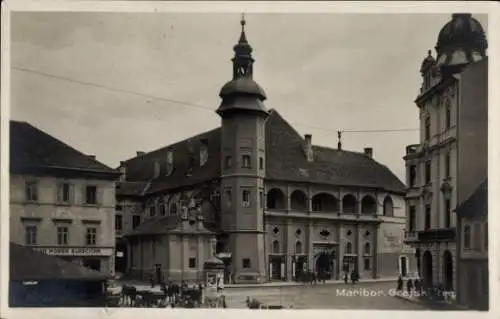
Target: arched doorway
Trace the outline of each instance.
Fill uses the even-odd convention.
[[[423,257],[423,282],[425,287],[432,287],[433,279],[433,270],[432,259],[432,255],[429,250],[424,252]]]
[[[408,260],[406,256],[401,256],[400,259],[400,273],[402,277],[404,277],[408,276],[408,269],[407,264]]]
[[[443,255],[443,273],[444,283],[445,289],[449,291],[454,289],[453,288],[453,264],[452,255],[450,251],[446,250]]]
[[[331,278],[332,274],[332,265],[330,260],[330,256],[325,252],[323,252],[318,255],[316,262],[316,272],[320,278],[327,278],[327,279]]]

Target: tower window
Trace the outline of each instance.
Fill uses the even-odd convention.
[[[242,158],[242,168],[251,168],[251,159],[249,155],[243,155]]]
[[[224,192],[226,192],[227,202],[227,207],[231,207],[232,201],[232,197],[231,199],[232,194],[230,189],[228,189]]]
[[[260,170],[264,169],[264,159],[261,157],[259,157],[259,169],[262,169]]]
[[[242,268],[246,268],[245,269],[251,268],[251,263],[249,258],[246,258],[242,259]]]
[[[246,190],[245,189],[242,193],[242,206],[245,207],[250,207],[250,191]]]
[[[228,169],[232,167],[232,157],[230,156],[226,156],[225,159],[225,163],[224,165],[226,169]]]
[[[189,258],[189,268],[196,268],[196,258]]]

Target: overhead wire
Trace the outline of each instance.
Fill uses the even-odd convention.
[[[22,72],[34,74],[45,77],[77,84],[88,86],[119,93],[123,93],[145,98],[155,100],[164,101],[169,103],[181,105],[204,110],[215,111],[215,109],[205,106],[185,101],[170,98],[162,97],[144,93],[109,86],[62,76],[40,71],[18,66],[11,66],[12,69]],[[291,122],[294,124],[299,126],[311,128],[319,130],[340,133],[344,134],[345,133],[385,133],[408,132],[420,131],[416,128],[386,129],[356,130],[350,129],[338,130],[297,122]]]

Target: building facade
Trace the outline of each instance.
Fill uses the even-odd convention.
[[[51,136],[27,123],[11,121],[10,161],[11,165],[10,184],[10,227],[11,241],[44,253],[60,257],[92,269],[114,274],[115,232],[115,182],[120,174],[96,161],[93,156],[84,155]]]
[[[356,269],[364,279],[385,276],[408,275],[416,270],[413,253],[403,242],[403,229],[405,224],[404,185],[391,171],[373,159],[373,149],[367,148],[362,152],[345,151],[340,143],[336,149],[312,145],[312,135],[300,136],[276,110],[267,110],[264,104],[266,97],[264,90],[254,81],[252,49],[246,38],[243,21],[240,39],[234,47],[233,77],[220,91],[221,103],[216,112],[222,118],[220,127],[149,153],[138,152],[137,156],[122,163],[120,169],[126,174],[118,189],[141,185],[131,194],[118,190],[118,206],[134,198],[142,198],[143,208],[141,223],[125,235],[131,262],[127,264],[127,273],[148,277],[157,265],[163,277],[172,280],[195,278],[200,271],[208,252],[217,254],[226,264],[226,278],[233,283],[260,283],[272,280],[296,280],[304,272],[313,271],[329,279],[340,279],[344,273]],[[152,239],[156,242],[155,255],[162,254],[157,260],[152,253],[138,247],[148,246]],[[180,262],[174,266],[171,251],[182,251]],[[198,230],[189,232],[181,227],[186,221]]]
[[[458,227],[460,236],[459,241],[458,265],[457,300],[460,304],[478,310],[489,310],[489,304],[488,236],[488,200],[487,179],[480,184],[472,195],[457,208],[458,220]]]
[[[474,132],[488,126],[483,113],[475,118],[470,115],[477,111],[482,112],[483,106],[477,107],[464,103],[464,85],[463,74],[470,65],[486,62],[486,39],[481,25],[469,14],[453,14],[451,20],[440,31],[436,47],[437,55],[435,60],[430,50],[420,69],[423,80],[421,91],[415,102],[420,110],[420,143],[406,148],[407,187],[406,202],[408,214],[405,241],[417,249],[415,255],[418,260],[419,272],[426,286],[436,286],[441,284],[448,290],[455,290],[457,277],[457,221],[455,209],[465,199],[464,194],[471,195],[471,176],[476,170],[470,172],[471,166],[484,170],[486,157],[485,148],[478,155],[477,151],[488,143],[485,135],[469,137]],[[479,178],[484,178],[486,170]]]

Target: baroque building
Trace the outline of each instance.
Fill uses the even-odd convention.
[[[296,280],[304,271],[314,271],[331,279],[342,278],[343,273],[357,269],[362,279],[384,276],[408,275],[417,268],[412,253],[403,242],[403,228],[406,222],[404,200],[405,186],[388,168],[373,160],[373,148],[367,148],[362,152],[346,151],[339,142],[337,149],[313,145],[311,135],[302,136],[276,111],[265,108],[266,93],[254,80],[252,48],[247,40],[243,20],[240,38],[234,48],[233,77],[220,91],[221,103],[216,112],[222,118],[220,127],[148,153],[138,152],[136,157],[122,162],[120,168],[124,175],[117,189],[117,203],[123,211],[116,211],[127,226],[120,244],[126,260],[126,273],[133,277],[146,278],[152,274],[167,280],[201,280],[203,262],[214,253],[226,263],[226,280],[233,283],[260,283],[272,280]]]
[[[406,202],[408,214],[405,241],[415,247],[419,270],[425,285],[429,287],[442,284],[447,290],[456,290],[457,273],[457,241],[461,238],[457,234],[457,217],[454,209],[472,195],[477,186],[486,178],[487,161],[487,124],[486,73],[469,76],[469,70],[478,67],[484,72],[487,68],[486,48],[487,44],[483,29],[479,22],[469,14],[453,14],[451,19],[439,32],[436,48],[437,57],[433,58],[431,50],[422,63],[420,70],[423,82],[420,92],[415,102],[420,111],[420,143],[407,146],[405,159],[407,171],[407,189]]]
[[[96,161],[94,156],[83,154],[48,134],[25,122],[10,121],[10,240],[19,245],[25,246],[46,254],[56,256],[83,266],[109,274],[114,274],[115,234],[115,183],[120,176],[118,172]]]

